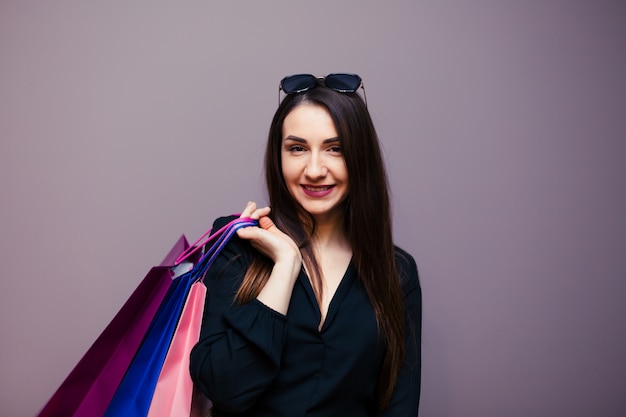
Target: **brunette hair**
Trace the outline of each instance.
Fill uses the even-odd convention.
[[[301,252],[319,302],[321,298],[321,272],[315,257],[310,238],[315,231],[316,225],[313,217],[303,209],[291,195],[284,180],[281,161],[282,129],[285,118],[295,107],[306,103],[322,106],[329,112],[339,136],[349,178],[348,193],[345,203],[345,231],[352,249],[354,263],[361,281],[374,308],[379,330],[387,347],[378,382],[378,400],[381,410],[388,406],[404,359],[405,352],[403,303],[398,272],[396,267],[387,179],[377,135],[365,103],[357,93],[339,93],[319,84],[314,88],[299,94],[287,95],[276,112],[270,127],[265,159],[265,173],[270,205],[272,209],[271,217],[279,229],[294,239]],[[254,299],[266,283],[273,265],[270,260],[259,255],[248,270],[241,286],[236,295],[236,300],[243,303]]]

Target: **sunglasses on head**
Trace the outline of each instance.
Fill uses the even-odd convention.
[[[322,83],[327,87],[335,91],[342,93],[353,93],[357,92],[359,88],[363,89],[364,100],[367,107],[367,102],[364,88],[362,80],[360,76],[356,74],[346,73],[332,73],[324,77],[319,77],[309,74],[299,74],[287,76],[282,79],[279,86],[279,104],[280,102],[280,93],[281,89],[287,95],[302,93],[316,87],[318,83]]]

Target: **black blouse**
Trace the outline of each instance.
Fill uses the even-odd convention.
[[[351,262],[332,299],[322,329],[318,330],[321,314],[309,279],[302,268],[294,286],[287,315],[283,316],[257,300],[241,305],[232,300],[252,260],[253,249],[249,243],[235,237],[226,246],[204,279],[208,289],[200,340],[192,350],[190,370],[192,378],[199,388],[213,401],[213,416],[290,416],[417,416],[420,392],[420,374],[421,294],[416,265],[412,257],[396,247],[396,261],[400,276],[404,298],[407,352],[406,359],[389,407],[383,414],[377,414],[376,387],[385,349],[384,341],[378,334],[374,311],[366,292],[358,278],[355,266]],[[214,225],[214,231],[226,224],[231,218],[219,218]]]

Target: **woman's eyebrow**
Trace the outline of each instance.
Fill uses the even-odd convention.
[[[286,137],[285,136],[284,141],[291,140],[300,143],[307,143],[306,139],[301,138],[293,135],[290,135]]]
[[[291,140],[300,143],[308,143],[307,140],[293,135],[288,135],[290,136],[285,137],[284,141]],[[340,142],[340,138],[338,137],[334,137],[332,138],[324,139],[323,144],[333,143],[336,142]]]

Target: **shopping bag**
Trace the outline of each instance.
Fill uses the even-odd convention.
[[[131,416],[145,416],[148,408],[157,379],[178,319],[191,285],[193,276],[190,271],[174,280],[164,304],[159,310],[131,364],[104,414],[106,417]]]
[[[195,391],[189,371],[189,360],[191,349],[198,342],[207,290],[202,278],[193,284],[176,330],[156,385],[147,417],[184,416],[192,415],[205,416],[210,408],[210,401],[199,392]],[[218,240],[207,252],[205,256],[211,256],[203,267],[203,276],[208,270],[212,262],[232,235],[242,226],[257,224],[248,220],[237,219],[229,223],[213,234],[206,241],[200,242],[211,230],[204,234],[179,257],[176,262],[182,262],[215,237],[220,236]]]
[[[181,333],[182,346],[176,347],[177,352],[171,354],[185,359],[177,360],[175,356],[170,360],[166,374],[182,375],[181,379],[174,382],[161,382],[166,385],[160,388],[160,392],[170,392],[161,405],[172,410],[173,414],[162,413],[155,408],[156,415],[162,416],[171,415],[175,416],[190,415],[193,387],[189,374],[188,356],[199,335],[199,327],[205,299],[206,289],[202,281],[209,268],[224,246],[239,228],[258,224],[255,220],[246,218],[234,220],[208,239],[216,241],[190,271],[175,279],[144,340],[106,411],[105,417],[128,416],[144,417],[148,414],[162,370],[177,328]],[[192,331],[191,338],[182,334],[188,330],[188,323],[178,327],[185,305],[198,313],[194,322],[198,330]],[[172,408],[175,404],[167,402],[179,398],[182,404],[180,408]],[[190,291],[195,282],[196,291]]]
[[[152,268],[113,319],[89,349],[39,413],[38,417],[94,417],[103,415],[123,378],[153,319],[172,283],[171,270],[177,258],[190,246],[183,235],[176,243],[160,265]]]
[[[202,281],[196,281],[192,286],[190,293],[185,305],[156,385],[147,417],[182,416],[190,416],[193,396],[193,385],[189,371],[189,358],[192,347],[198,342],[199,338],[207,289]]]

